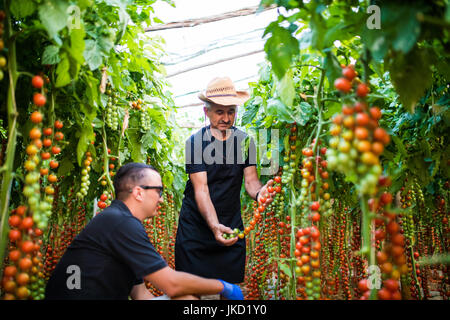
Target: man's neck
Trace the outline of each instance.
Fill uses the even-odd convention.
[[[135,209],[132,203],[126,201],[122,201],[128,208],[132,215],[136,218],[142,222],[146,217],[139,214],[139,211]]]

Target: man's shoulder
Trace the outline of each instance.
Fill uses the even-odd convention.
[[[204,132],[205,134],[206,127],[202,127],[201,129],[191,135],[186,141],[187,142],[191,142],[199,140],[202,140],[203,138]]]
[[[119,200],[116,200],[111,203],[111,205],[106,208],[100,213],[96,216],[95,216],[93,220],[97,219],[97,223],[113,223],[111,224],[120,223],[125,223],[125,221],[134,222],[134,221],[138,222],[131,214],[127,209],[123,208],[119,203],[115,202]]]

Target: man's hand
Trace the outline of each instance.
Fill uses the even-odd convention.
[[[230,246],[234,244],[238,241],[238,237],[233,238],[228,240],[222,237],[224,233],[230,233],[228,234],[234,233],[232,229],[221,224],[216,224],[212,226],[212,231],[217,242],[224,245],[225,246]]]
[[[232,300],[244,300],[243,296],[242,291],[238,285],[232,284],[219,279],[219,281],[223,284],[224,288],[220,293],[221,294],[227,299]]]
[[[257,201],[259,204],[259,200],[263,197],[267,199],[272,199],[267,197],[269,197],[268,187],[272,187],[274,182],[271,178],[262,188],[261,188],[258,195]],[[273,196],[276,194],[272,193],[271,196]],[[270,200],[269,204],[271,202]]]

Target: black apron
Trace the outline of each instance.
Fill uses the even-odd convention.
[[[245,239],[239,239],[233,246],[225,246],[218,243],[198,209],[195,199],[192,182],[188,179],[180,213],[175,246],[175,269],[181,271],[192,273],[203,277],[221,279],[233,283],[243,282],[244,278],[246,252]],[[220,164],[214,163],[209,165],[203,164],[206,168],[209,193],[220,223],[232,229],[237,228],[243,231],[243,225],[241,214],[240,193],[243,180],[243,171],[246,166],[250,165],[248,160],[243,164],[237,164],[237,156],[240,149],[239,143],[234,143],[234,157],[236,161],[231,164]],[[211,142],[207,141],[202,144],[202,150]],[[227,155],[226,144],[224,140],[224,154]],[[234,130],[238,130],[240,134],[246,134],[233,127]],[[209,130],[209,126],[200,131]],[[212,137],[210,141],[214,142],[216,138]]]

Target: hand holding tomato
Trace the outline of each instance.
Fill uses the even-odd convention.
[[[219,223],[212,227],[212,231],[217,242],[225,246],[230,246],[237,242],[238,241],[238,237],[237,236],[231,239],[226,239],[222,236],[226,233],[229,234],[233,233],[232,229],[223,225]]]
[[[269,196],[271,196],[272,195],[268,192],[268,188],[273,186],[274,182],[273,179],[270,179],[260,190],[258,196],[257,202],[260,203],[260,202],[265,203],[268,199],[269,201]]]

